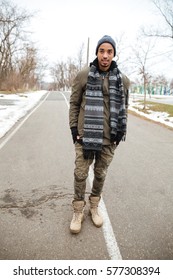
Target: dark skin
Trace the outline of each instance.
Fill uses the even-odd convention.
[[[114,50],[111,44],[109,43],[104,43],[99,46],[97,56],[99,65],[99,69],[102,71],[106,72],[110,67],[112,60],[114,56]]]

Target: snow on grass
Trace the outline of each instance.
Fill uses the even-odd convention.
[[[12,127],[17,121],[23,117],[39,102],[43,95],[45,95],[46,91],[42,90],[43,91],[38,91],[26,93],[6,94],[1,94],[0,92],[0,138],[2,138]]]
[[[173,117],[172,117],[166,112],[160,112],[152,111],[151,106],[147,106],[145,112],[141,109],[143,109],[143,106],[140,101],[138,103],[137,99],[135,102],[132,97],[131,99],[130,97],[129,104],[129,110],[130,110],[138,114],[156,122],[157,122],[161,123],[170,127],[173,127]],[[170,104],[169,106],[171,106]]]

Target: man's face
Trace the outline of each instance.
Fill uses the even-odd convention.
[[[104,43],[99,46],[97,55],[98,59],[99,66],[100,70],[105,71],[107,71],[109,68],[111,64],[112,60],[114,56],[114,50],[111,44],[109,43]]]

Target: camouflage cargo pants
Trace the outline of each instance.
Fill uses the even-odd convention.
[[[112,144],[112,145],[103,146],[102,149],[100,156],[98,158],[84,159],[83,154],[82,146],[78,143],[75,144],[76,157],[75,161],[74,178],[74,199],[77,200],[84,200],[85,196],[86,186],[86,178],[87,180],[90,165],[94,162],[94,178],[92,187],[91,192],[92,195],[96,196],[100,196],[102,192],[103,187],[107,172],[109,166],[113,158],[116,145]]]

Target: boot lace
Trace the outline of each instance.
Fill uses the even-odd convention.
[[[73,220],[72,218],[73,222],[77,222],[80,223],[81,222],[82,214],[81,212],[75,212],[73,215]]]

